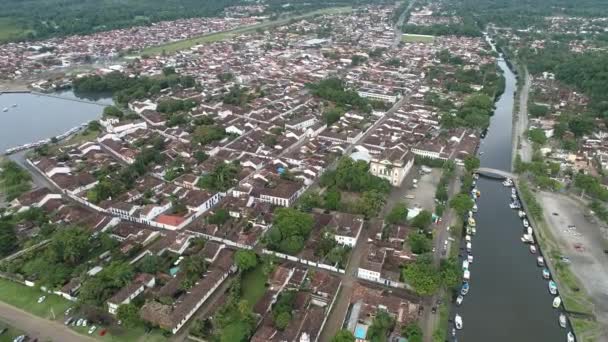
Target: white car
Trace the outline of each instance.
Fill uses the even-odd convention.
[[[39,297],[37,301],[38,304],[39,302],[39,304],[45,301],[46,297],[47,296],[42,295],[44,296]]]
[[[77,326],[79,327],[82,326],[83,320],[84,319],[78,319],[76,325]]]
[[[92,325],[88,331],[89,336],[90,335],[94,333],[96,329],[97,329],[95,325],[93,325],[93,327]]]
[[[85,318],[82,323],[83,328],[84,327],[87,327],[88,322]]]

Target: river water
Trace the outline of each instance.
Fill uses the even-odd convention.
[[[542,278],[541,268],[536,265],[536,254],[530,254],[528,245],[523,244],[520,239],[523,233],[523,225],[516,212],[509,207],[511,191],[499,181],[480,178],[476,184],[482,195],[477,201],[479,210],[475,217],[477,222],[477,234],[472,237],[472,253],[474,261],[470,268],[471,274],[470,289],[461,306],[452,308],[452,315],[459,314],[463,319],[463,329],[457,332],[457,341],[472,342],[554,342],[566,341],[567,330],[559,327],[558,322],[559,312],[552,307],[553,296],[549,293],[547,281]],[[511,167],[512,141],[512,115],[516,78],[502,59],[497,65],[503,70],[506,82],[505,92],[496,103],[496,109],[486,136],[479,147],[481,166],[510,171]]]
[[[60,135],[74,127],[90,120],[99,119],[104,108],[100,104],[111,104],[111,98],[83,98],[94,103],[87,103],[74,101],[80,99],[71,90],[52,94],[66,99],[26,93],[0,95],[0,153],[3,153],[6,149]],[[9,108],[7,112],[1,111],[5,108]]]

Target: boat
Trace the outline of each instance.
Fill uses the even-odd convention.
[[[456,298],[456,303],[458,306],[462,304],[464,297],[462,295],[458,295],[457,300]]]
[[[524,218],[523,220],[523,224],[525,228],[528,228],[529,226],[529,222],[528,220]]]
[[[469,263],[470,264],[474,263],[473,262],[473,255],[469,254],[467,256],[467,260]]]
[[[566,328],[567,324],[567,320],[565,314],[561,313],[560,314],[559,319],[559,323],[560,327],[565,328]]]
[[[533,236],[529,234],[524,234],[521,239],[523,243],[534,243]]]
[[[468,219],[468,224],[470,227],[474,227],[476,226],[476,222],[474,218],[470,217]]]
[[[475,235],[476,233],[476,229],[477,228],[473,227],[471,229],[472,234],[470,235]]]
[[[516,189],[514,188],[512,188],[511,191],[512,194],[516,195]]]
[[[466,235],[465,237],[465,241],[467,242],[471,242],[471,236],[470,235]]]
[[[510,187],[514,184],[513,183],[512,179],[508,178],[504,180],[502,184],[506,187]]]
[[[549,279],[550,277],[550,271],[546,268],[545,267],[542,271],[543,278],[545,279]]]
[[[556,295],[557,293],[557,287],[556,283],[552,280],[550,280],[548,284],[550,294]]]
[[[572,332],[568,332],[567,337],[567,342],[575,342],[575,340],[574,336]]]
[[[532,236],[533,232],[532,228],[531,227],[527,227],[527,234]]]
[[[478,189],[476,192],[476,196],[479,197],[481,196],[481,193]]]
[[[532,254],[535,254],[537,251],[536,246],[534,245],[530,245],[529,249]]]
[[[543,257],[542,256],[538,256],[537,259],[537,265],[541,267],[544,266],[545,262]]]
[[[464,282],[461,288],[461,295],[465,296],[469,291],[469,289],[470,287],[468,282]]]
[[[468,225],[466,229],[466,234],[472,235],[472,231],[473,229],[472,227],[468,227]]]
[[[472,212],[475,213],[478,211],[477,203],[476,205],[475,203],[472,209]]]
[[[461,330],[463,326],[462,317],[459,315],[457,313],[454,320],[456,329]]]
[[[526,215],[525,211],[521,210],[519,210],[518,215],[521,219],[522,218],[526,216]]]
[[[467,270],[469,268],[469,264],[468,260],[463,260],[462,266],[463,270]]]
[[[471,252],[472,246],[473,245],[469,242],[467,243],[466,244],[466,248],[467,252]]]
[[[470,271],[467,269],[465,269],[463,273],[463,278],[465,281],[469,281],[470,279]]]
[[[478,173],[474,173],[473,175],[473,179],[477,180],[479,178],[479,174]]]
[[[517,194],[513,193],[512,192],[511,197],[514,201],[515,200],[517,199]]]
[[[561,304],[561,298],[558,296],[557,295],[554,299],[552,304],[553,308],[559,308],[559,307]]]
[[[468,217],[473,217],[473,211],[469,211],[468,213]]]
[[[8,109],[6,106],[4,109],[3,107],[3,112],[7,112],[8,110]]]
[[[520,209],[521,207],[521,203],[520,205],[519,201],[515,200],[514,201],[510,203],[510,208],[513,209]]]

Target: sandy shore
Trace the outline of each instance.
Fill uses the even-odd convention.
[[[588,210],[581,202],[564,195],[547,192],[538,192],[537,197],[544,207],[544,217],[547,224],[561,254],[570,260],[570,269],[577,278],[593,303],[593,311],[602,330],[598,341],[608,341],[608,254],[603,252],[607,248],[608,227],[600,223],[588,214]]]

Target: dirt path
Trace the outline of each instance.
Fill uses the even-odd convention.
[[[518,152],[523,162],[530,162],[532,157],[532,147],[525,134],[528,129],[528,102],[531,85],[531,77],[527,71],[524,72],[525,82],[519,95],[519,111],[514,123],[513,136],[513,160]]]
[[[607,246],[608,228],[586,215],[587,210],[583,204],[576,200],[564,195],[546,192],[539,192],[538,197],[544,208],[545,219],[562,254],[571,260],[570,268],[583,286],[594,306],[592,309],[600,326],[603,327],[599,341],[608,341],[608,254],[603,253]]]

